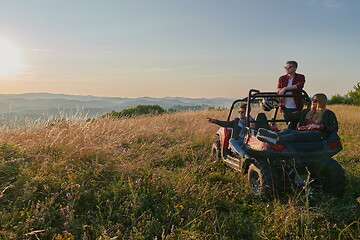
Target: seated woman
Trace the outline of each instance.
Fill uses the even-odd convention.
[[[313,142],[320,141],[325,138],[329,137],[332,133],[338,131],[338,122],[335,114],[330,110],[326,108],[327,98],[325,94],[321,93],[318,93],[313,96],[312,101],[312,105],[311,109],[306,109],[299,111],[294,112],[290,112],[282,106],[281,106],[284,112],[291,122],[298,122],[298,130],[285,129],[278,133],[261,128],[259,130],[257,138],[261,141],[276,145],[275,144],[279,143],[284,144],[291,142]]]
[[[223,127],[229,127],[233,129],[233,132],[232,137],[229,141],[229,144],[232,150],[237,153],[242,155],[244,159],[245,158],[250,158],[242,148],[244,136],[245,136],[245,130],[246,132],[245,123],[246,119],[245,118],[246,108],[246,104],[242,104],[239,108],[239,117],[238,117],[231,121],[223,121],[211,118],[207,118],[207,120],[211,123],[213,123]],[[252,128],[254,127],[254,123],[251,123],[250,126]],[[250,120],[252,121],[253,119],[250,115]]]

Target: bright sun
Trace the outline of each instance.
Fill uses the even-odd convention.
[[[21,65],[21,55],[19,50],[11,42],[3,40],[0,39],[0,75],[10,74],[15,72],[20,69]]]

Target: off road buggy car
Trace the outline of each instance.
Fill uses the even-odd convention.
[[[297,91],[296,94],[289,94],[279,95],[275,92],[261,92],[258,90],[251,89],[247,97],[243,99],[239,99],[234,101],[231,106],[227,121],[231,120],[238,105],[245,102],[247,104],[244,142],[243,149],[251,158],[244,158],[238,154],[232,151],[229,145],[229,140],[232,135],[232,128],[221,127],[217,132],[219,139],[213,143],[211,153],[214,158],[221,160],[231,167],[239,171],[243,174],[247,176],[252,193],[257,196],[272,197],[297,189],[306,185],[315,188],[322,188],[327,192],[336,195],[340,195],[344,191],[345,181],[345,176],[344,171],[337,161],[331,158],[336,154],[343,149],[338,134],[334,132],[330,137],[319,142],[313,142],[295,143],[284,146],[280,144],[274,145],[259,141],[256,136],[259,128],[263,128],[275,131],[281,131],[277,125],[282,125],[284,129],[287,127],[278,107],[274,107],[271,111],[271,105],[275,102],[279,102],[280,98],[295,97],[301,97],[307,109],[311,107],[311,100],[308,95],[304,90]],[[253,106],[259,106],[259,102],[262,102],[260,111],[252,121],[250,117]],[[254,123],[255,128],[250,128],[250,123]]]

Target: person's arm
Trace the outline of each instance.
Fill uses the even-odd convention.
[[[336,116],[332,111],[329,110],[325,112],[319,124],[310,124],[306,127],[310,130],[318,130],[321,132],[329,134],[333,132],[337,132],[338,130],[338,122]]]
[[[276,92],[279,94],[279,93],[283,87],[283,83],[282,76],[280,78],[279,76],[277,88]]]
[[[303,89],[305,82],[305,76],[303,75],[296,75],[297,77],[297,81],[294,85],[290,86],[288,86],[281,88],[278,87],[278,91],[277,91],[279,95],[281,95],[285,94],[286,91],[296,90],[297,89],[301,89],[299,90]],[[279,80],[280,82],[280,79]]]
[[[280,95],[284,95],[286,91],[288,91],[298,89],[297,85],[293,85],[291,86],[285,87],[281,89],[278,90],[278,94]]]
[[[305,82],[305,76],[300,74],[298,75],[297,76],[297,81],[295,85],[292,86],[296,86],[296,89],[298,89],[302,90],[304,86]]]
[[[328,110],[324,113],[323,117],[320,122],[321,123],[320,126],[321,126],[320,129],[321,132],[330,133],[339,131],[338,130],[338,122],[335,113],[329,110]]]
[[[223,121],[216,119],[211,118],[207,118],[207,120],[211,123],[217,124],[218,125],[222,127],[228,127],[232,128],[233,126],[234,119],[233,121]]]
[[[286,85],[286,81],[285,74],[284,76],[280,76],[279,80],[278,81],[277,91],[276,91],[279,95],[283,95],[284,94],[286,90],[285,90],[287,83]]]

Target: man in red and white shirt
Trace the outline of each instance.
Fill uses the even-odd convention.
[[[290,91],[292,90],[301,89],[299,90],[303,89],[305,82],[305,76],[301,74],[296,73],[296,72],[298,65],[296,61],[287,61],[284,67],[286,72],[286,75],[280,76],[279,81],[278,79],[277,93],[280,95],[289,94],[299,94],[299,92],[294,91]],[[295,97],[291,98],[290,97],[286,98],[282,98],[281,102],[285,107],[285,108],[290,110],[293,111],[297,111],[302,110],[303,106],[302,98],[300,97]],[[289,128],[293,128],[297,126],[291,126],[290,124]],[[285,115],[284,116],[284,120],[288,120]]]

